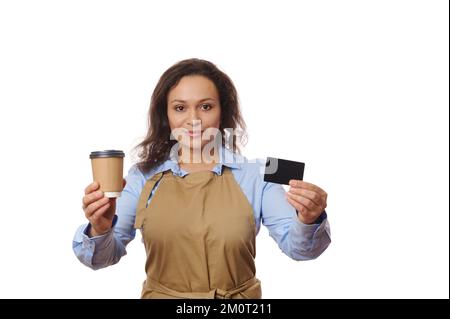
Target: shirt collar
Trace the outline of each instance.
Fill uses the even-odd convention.
[[[245,157],[239,154],[233,152],[225,147],[221,145],[219,149],[219,156],[220,160],[218,164],[211,170],[218,175],[222,175],[223,171],[223,166],[226,166],[232,169],[241,169],[242,165],[245,161]],[[179,165],[175,158],[172,156],[160,165],[153,171],[153,175],[169,170],[173,171],[173,174],[178,176],[183,177],[189,173],[179,167]]]

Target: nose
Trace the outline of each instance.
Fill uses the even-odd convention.
[[[197,110],[192,110],[189,115],[189,119],[187,124],[192,127],[197,127],[201,126],[201,120],[199,116],[198,115]]]

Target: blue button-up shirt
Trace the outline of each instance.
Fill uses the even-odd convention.
[[[220,176],[224,165],[230,168],[233,175],[252,207],[256,226],[256,233],[258,233],[261,223],[268,228],[270,236],[275,240],[281,250],[294,260],[307,260],[316,258],[326,249],[331,242],[329,225],[325,211],[316,224],[305,225],[298,219],[295,208],[287,201],[284,189],[281,185],[264,181],[263,178],[266,161],[261,159],[249,160],[243,156],[234,153],[221,146],[219,153],[220,162],[211,170]],[[100,269],[116,263],[126,254],[126,245],[135,238],[134,223],[138,201],[143,187],[148,179],[162,171],[171,170],[173,174],[183,177],[189,173],[180,168],[175,158],[170,158],[157,167],[146,173],[142,173],[135,165],[131,167],[126,178],[127,183],[116,203],[116,213],[111,230],[105,234],[91,238],[87,236],[89,224],[81,225],[77,230],[73,239],[73,249],[78,259],[85,265],[93,269]],[[157,183],[149,197],[149,202],[159,187]]]

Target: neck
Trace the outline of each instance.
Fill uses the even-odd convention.
[[[203,151],[192,149],[188,147],[181,147],[178,160],[179,164],[193,166],[203,166],[211,164],[215,165],[215,164],[219,163],[219,151],[214,148],[210,151]]]

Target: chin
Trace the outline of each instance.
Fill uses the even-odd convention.
[[[194,145],[192,142],[191,144],[179,143],[181,148],[190,149],[192,150],[197,149],[202,149],[204,145],[208,144],[206,143],[202,143],[199,145]]]

